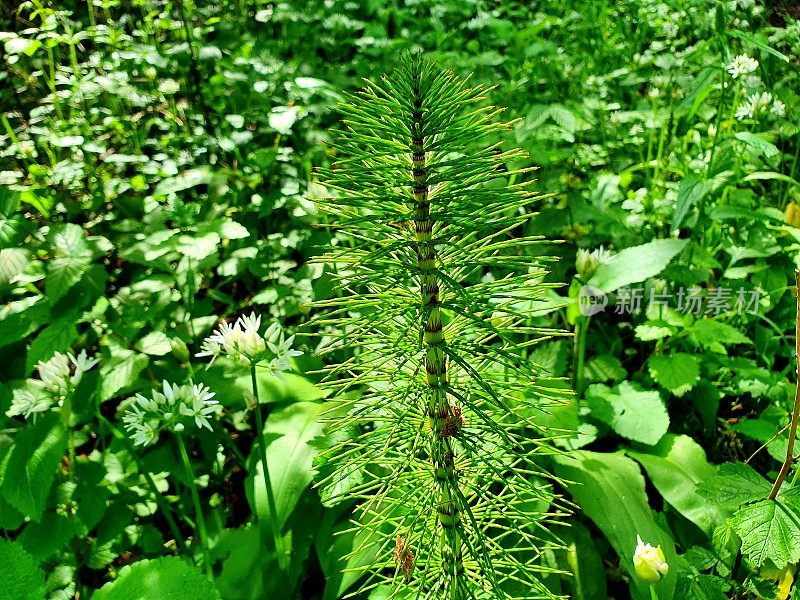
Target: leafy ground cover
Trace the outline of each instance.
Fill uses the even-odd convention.
[[[707,0],[551,2],[373,1],[32,1],[7,3],[1,8],[0,131],[0,525],[0,598],[275,598],[404,597],[404,580],[414,576],[413,551],[400,540],[383,554],[395,583],[370,587],[364,569],[376,560],[369,518],[314,482],[353,486],[324,457],[340,435],[320,419],[340,397],[322,381],[324,369],[352,361],[356,345],[330,343],[359,331],[332,329],[328,305],[342,305],[341,273],[318,258],[353,241],[331,226],[325,173],[342,152],[335,142],[347,94],[393,70],[409,50],[490,88],[487,98],[513,126],[488,140],[527,153],[497,167],[500,178],[534,180],[536,215],[512,233],[546,240],[519,253],[550,259],[536,298],[520,293],[514,309],[528,314],[527,327],[562,332],[521,350],[558,402],[530,419],[549,432],[550,450],[535,459],[550,479],[551,504],[536,507],[557,543],[526,558],[550,594],[579,598],[789,598],[800,558],[800,511],[795,466],[777,478],[794,441],[788,427],[795,397],[795,272],[800,245],[799,14],[793,3]],[[516,597],[534,592],[503,585],[494,591]],[[349,317],[369,318],[369,311],[353,302]],[[512,372],[509,389],[531,384]],[[569,504],[573,516],[556,519]]]

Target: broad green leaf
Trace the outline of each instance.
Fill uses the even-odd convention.
[[[672,335],[672,329],[668,327],[648,324],[642,324],[635,327],[636,337],[642,341],[655,341]]]
[[[6,41],[4,45],[5,52],[10,55],[23,54],[31,57],[41,45],[41,42],[37,40],[19,37],[15,37]]]
[[[5,500],[33,521],[39,521],[43,515],[47,498],[58,468],[67,446],[67,437],[58,414],[52,412],[43,414],[16,435],[13,446],[0,465],[0,490]]]
[[[291,134],[291,129],[296,121],[301,110],[300,106],[293,106],[289,107],[283,106],[279,106],[272,109],[268,117],[269,126],[280,133],[286,135]]]
[[[611,261],[605,264],[601,264],[592,278],[588,283],[608,294],[624,286],[644,281],[659,274],[669,263],[687,244],[689,240],[660,239],[638,246],[626,248],[613,257]]]
[[[45,579],[44,574],[33,557],[25,551],[19,543],[11,541],[0,539],[0,579],[0,600],[45,600]]]
[[[624,381],[618,386],[612,389],[600,384],[590,385],[586,392],[586,398],[593,417],[609,425],[617,434],[628,439],[650,445],[656,444],[667,431],[669,424],[669,417],[659,393],[655,391],[642,391],[637,389],[629,381]]]
[[[171,343],[169,338],[163,331],[152,331],[139,340],[136,344],[137,348],[147,355],[161,356],[168,354],[172,349]]]
[[[0,286],[7,286],[11,281],[15,277],[24,271],[29,261],[28,251],[21,248],[4,248],[0,250]]]
[[[726,33],[731,36],[738,38],[747,43],[789,64],[790,59],[782,53],[769,46],[756,36],[752,34],[738,30],[727,29]]]
[[[766,498],[771,490],[771,484],[748,465],[741,463],[726,463],[721,465],[716,475],[711,479],[701,484],[696,491],[709,501],[729,510],[735,510],[744,504]]]
[[[323,406],[317,403],[299,402],[280,409],[270,414],[265,425],[265,435],[272,440],[267,447],[267,459],[269,467],[270,479],[275,499],[278,522],[282,525],[287,521],[304,491],[313,479],[312,462],[317,450],[308,443],[322,432],[322,425],[316,420]],[[262,463],[258,461],[255,477],[253,481],[256,510],[262,520],[271,519],[264,484]],[[258,459],[258,450],[256,446],[253,451],[254,457]]]
[[[749,174],[741,180],[745,182],[756,180],[775,180],[782,181],[789,184],[800,187],[800,183],[795,179],[784,174],[772,171],[766,172],[760,171]]]
[[[154,197],[164,196],[175,193],[201,185],[208,185],[212,180],[214,175],[210,168],[206,166],[190,169],[176,176],[165,179],[158,183],[153,193]]]
[[[219,600],[220,596],[213,584],[195,567],[189,565],[183,559],[176,557],[165,557],[153,560],[143,560],[122,568],[115,580],[106,584],[92,596],[92,600],[153,600],[157,598],[167,600]]]
[[[700,319],[693,324],[688,330],[691,338],[704,347],[714,352],[722,354],[726,353],[724,346],[738,344],[751,344],[750,339],[744,335],[736,328],[724,322],[713,319]]]
[[[714,182],[710,180],[701,180],[693,175],[683,180],[680,184],[678,189],[675,210],[673,218],[671,230],[673,234],[679,229],[684,219],[691,209],[701,201],[709,191],[713,190]]]
[[[687,393],[699,380],[700,371],[698,362],[692,355],[681,353],[674,353],[667,355],[653,355],[648,360],[649,373],[662,387],[671,392],[676,396],[680,397]]]
[[[116,395],[136,382],[142,370],[146,368],[149,362],[148,355],[124,349],[117,348],[114,352],[114,356],[109,360],[102,362],[99,370],[101,381],[99,391],[99,401],[102,402]]]
[[[47,559],[65,547],[76,532],[76,522],[65,515],[53,511],[49,511],[44,514],[41,522],[29,522],[16,540],[39,562]]]
[[[177,250],[181,253],[197,261],[201,261],[216,252],[221,239],[217,233],[213,232],[208,232],[192,236],[190,235],[180,235],[178,238]]]
[[[774,144],[751,132],[739,132],[734,134],[734,138],[744,143],[751,148],[758,154],[763,154],[768,159],[776,156],[781,152]]]
[[[644,468],[648,476],[663,498],[681,514],[694,523],[705,533],[710,536],[715,528],[724,520],[725,516],[719,508],[696,491],[700,484],[709,480],[715,475],[715,468],[707,462],[703,448],[689,436],[667,433],[658,444],[646,452],[626,450],[627,454],[638,461]]]
[[[75,314],[69,314],[54,321],[43,330],[34,340],[29,347],[26,362],[26,373],[30,375],[39,361],[46,361],[57,352],[67,353],[72,343],[79,335],[75,325],[76,318]]]
[[[567,488],[580,508],[601,530],[620,558],[622,568],[629,572],[631,593],[634,600],[650,600],[650,587],[635,574],[633,562],[637,534],[646,542],[656,546],[661,546],[668,564],[675,564],[677,560],[674,544],[670,536],[656,524],[645,493],[645,481],[636,463],[621,453],[601,453],[579,450],[568,456],[556,456],[555,461],[555,473],[567,483]],[[668,575],[654,586],[659,598],[672,598],[677,578],[676,569],[672,568]]]
[[[558,532],[559,537],[565,544],[565,567],[573,577],[567,583],[570,593],[569,597],[575,600],[607,600],[606,575],[601,555],[598,551],[588,529],[579,522],[574,522],[570,527]]]
[[[732,518],[733,527],[742,540],[741,553],[754,563],[755,567],[761,567],[768,560],[780,569],[788,564],[798,562],[800,558],[800,513],[795,508],[780,500],[766,499],[743,507]]]
[[[23,299],[10,302],[0,308],[0,347],[16,342],[23,339],[49,320],[50,304],[44,296],[30,296]]]

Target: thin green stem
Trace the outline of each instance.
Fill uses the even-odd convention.
[[[204,517],[197,488],[194,474],[184,442],[180,433],[175,432],[182,461],[189,481],[189,485],[196,516],[196,522],[199,535],[204,556],[204,566],[206,574],[209,580],[213,581],[213,575],[211,569],[211,562],[209,549],[208,536]]]
[[[586,317],[578,320],[576,327],[577,331],[576,334],[577,338],[576,345],[574,378],[575,388],[579,399],[582,395],[585,383],[584,369],[586,350],[586,339],[590,317]]]
[[[655,589],[655,585],[650,585],[649,588],[650,590],[651,600],[658,600],[658,595]]]
[[[251,380],[253,393],[255,401],[254,411],[260,456],[262,466],[264,482],[270,516],[270,525],[272,530],[276,551],[278,563],[281,570],[286,570],[287,566],[286,555],[283,545],[274,496],[270,480],[266,450],[266,443],[264,433],[264,426],[258,392],[256,373],[256,366],[254,362],[251,366]]]

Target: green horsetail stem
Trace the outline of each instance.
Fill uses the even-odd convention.
[[[545,526],[564,514],[553,496],[549,475],[535,460],[550,448],[546,430],[536,420],[553,402],[548,384],[539,380],[528,358],[531,346],[560,333],[536,327],[527,307],[548,291],[535,255],[536,239],[517,235],[531,215],[528,170],[513,167],[525,154],[500,150],[499,137],[509,126],[495,121],[499,110],[486,105],[486,89],[472,86],[418,56],[405,56],[394,73],[367,85],[342,105],[345,129],[332,137],[336,159],[324,179],[330,195],[317,201],[335,235],[335,246],[321,260],[338,284],[339,296],[316,303],[316,329],[326,331],[319,353],[338,357],[326,370],[324,383],[332,393],[325,416],[327,440],[316,461],[323,504],[356,501],[354,548],[342,568],[361,570],[360,593],[385,584],[423,599],[552,598],[542,576],[557,569],[546,556],[558,543]]]
[[[411,70],[413,109],[410,122],[415,235],[419,270],[420,290],[422,304],[421,319],[425,349],[425,366],[428,391],[427,412],[432,433],[430,454],[438,487],[438,519],[441,529],[440,539],[444,574],[456,580],[463,570],[460,531],[460,511],[451,490],[458,486],[454,463],[454,450],[448,438],[458,434],[458,426],[449,426],[454,417],[447,395],[447,359],[443,349],[446,343],[443,331],[439,296],[440,292],[436,271],[437,258],[432,238],[434,223],[432,219],[426,168],[423,103],[420,87],[420,63],[414,62]],[[447,585],[456,599],[459,587],[454,580]]]

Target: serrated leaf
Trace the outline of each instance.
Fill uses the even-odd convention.
[[[672,331],[669,327],[646,324],[642,324],[635,328],[636,337],[642,341],[653,341],[662,339],[671,335]]]
[[[235,221],[229,219],[222,223],[219,233],[223,238],[230,239],[241,239],[249,237],[250,233],[246,227]]]
[[[616,356],[610,355],[599,355],[590,360],[585,366],[585,376],[588,381],[602,383],[609,381],[615,382],[621,380],[626,377],[627,373],[620,361]]]
[[[678,230],[684,219],[691,209],[700,202],[707,193],[713,189],[714,182],[710,180],[703,181],[696,177],[690,176],[683,180],[678,187],[677,196],[671,231],[673,234]]]
[[[669,355],[654,355],[649,358],[648,365],[651,376],[664,388],[670,391],[676,396],[680,397],[687,393],[699,380],[700,371],[698,362],[692,355],[681,353],[674,353]]]
[[[747,503],[767,497],[771,488],[771,484],[748,465],[741,463],[724,463],[720,467],[716,475],[711,479],[701,484],[698,488],[698,493],[714,503],[725,508],[734,510]]]
[[[795,563],[800,560],[800,514],[795,509],[780,501],[767,499],[742,507],[732,518],[733,527],[742,540],[741,552],[759,568],[767,561],[772,561],[779,569],[790,563]]]
[[[5,500],[33,521],[37,521],[41,519],[56,472],[67,446],[67,437],[57,413],[46,413],[27,426],[15,436],[13,447],[0,466],[0,490]]]
[[[100,369],[100,382],[99,402],[107,400],[119,392],[135,383],[142,370],[147,367],[149,360],[147,355],[126,350],[115,350],[116,357],[102,363]]]
[[[751,340],[734,327],[726,323],[712,319],[702,319],[695,322],[688,330],[692,339],[704,347],[714,352],[726,354],[724,346],[738,344],[750,344]]]
[[[19,543],[11,541],[0,539],[0,563],[2,567],[0,571],[0,600],[45,600],[45,581],[44,574],[33,557],[25,551]]]
[[[164,332],[158,331],[154,331],[147,334],[136,343],[137,348],[147,355],[162,356],[168,354],[172,349],[170,339]]]
[[[166,557],[153,560],[143,560],[124,567],[120,570],[117,579],[105,585],[92,596],[92,600],[152,600],[156,598],[163,600],[217,600],[221,597],[213,584],[196,568],[186,563],[183,559],[176,557]]]
[[[643,281],[660,273],[669,263],[687,244],[689,240],[661,239],[638,246],[626,248],[613,257],[609,262],[600,265],[588,284],[600,289],[606,293],[610,293],[624,286]]]
[[[21,248],[4,248],[0,250],[0,286],[8,285],[13,278],[24,271],[29,261],[28,251]]]
[[[637,390],[630,382],[624,381],[618,386],[612,389],[600,384],[590,385],[586,392],[586,398],[593,417],[609,425],[617,434],[628,439],[650,445],[656,444],[667,431],[669,424],[669,416],[658,392]]]
[[[30,375],[39,361],[45,361],[52,357],[56,352],[66,352],[74,340],[79,336],[75,325],[76,315],[66,315],[49,324],[33,341],[28,350],[26,361],[26,373]]]

